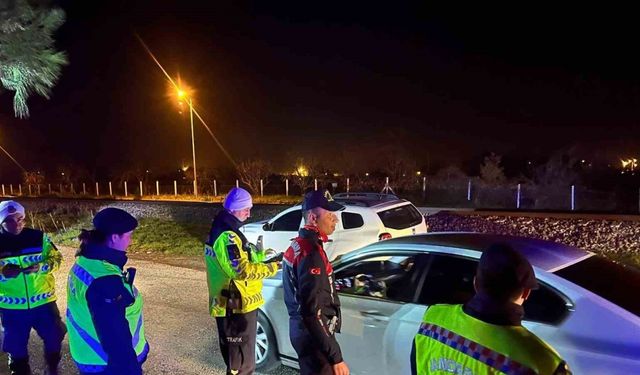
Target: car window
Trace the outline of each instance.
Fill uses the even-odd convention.
[[[637,294],[628,292],[640,290],[640,270],[614,262],[608,260],[599,256],[593,256],[584,260],[554,272],[559,276],[564,278],[602,297],[636,315],[640,316],[640,299]]]
[[[550,324],[557,324],[565,317],[568,312],[567,300],[563,297],[554,289],[544,284],[539,282],[539,288],[536,290],[532,290],[531,294],[528,299],[524,302],[523,306],[525,311],[525,320],[545,323]]]
[[[385,227],[398,230],[412,227],[421,223],[422,221],[422,216],[418,210],[411,204],[401,206],[379,212],[377,213]]]
[[[364,226],[364,222],[363,218],[360,214],[347,212],[343,212],[342,211],[341,216],[342,225],[344,229],[350,229],[359,228],[363,226]]]
[[[420,272],[416,266],[416,255],[385,255],[383,256],[376,256],[358,260],[336,272],[336,285],[340,293],[362,296],[379,298],[399,302],[412,302],[414,297]]]
[[[297,231],[299,230],[302,218],[302,211],[298,209],[287,213],[274,221],[272,227],[272,231]]]
[[[427,305],[438,304],[463,304],[470,300],[475,294],[473,283],[478,261],[474,259],[445,255],[433,255],[419,298],[419,303]],[[560,321],[568,311],[567,302],[558,291],[540,282],[540,288],[532,291],[530,297],[524,304],[525,320],[554,324]]]
[[[477,261],[472,259],[445,255],[433,255],[419,298],[419,303],[427,305],[440,304],[457,304],[466,303],[475,293],[473,282],[477,266]]]

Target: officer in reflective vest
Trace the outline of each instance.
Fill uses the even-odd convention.
[[[524,314],[522,304],[538,286],[532,266],[521,254],[505,244],[495,244],[484,251],[481,257],[474,281],[476,294],[466,305],[434,305],[428,308],[413,343],[411,358],[412,374],[434,374],[449,373],[465,375],[494,374],[532,374],[548,375],[570,374],[569,368],[555,350],[520,324]]]
[[[143,320],[143,304],[142,297],[134,285],[135,268],[128,268],[125,273],[124,268],[127,261],[126,251],[130,243],[132,233],[138,224],[137,220],[127,212],[116,208],[105,208],[97,213],[93,219],[94,229],[90,231],[83,231],[79,237],[82,243],[75,263],[69,273],[67,289],[68,307],[66,317],[66,322],[69,333],[69,344],[71,355],[81,374],[124,375],[142,375],[142,364],[146,359],[149,349],[145,336]]]
[[[264,302],[262,294],[262,279],[273,276],[278,272],[280,262],[263,263],[267,255],[265,251],[248,242],[240,229],[243,222],[249,218],[252,201],[250,194],[242,188],[233,188],[227,195],[223,203],[223,210],[219,212],[213,221],[208,241],[205,245],[205,259],[207,270],[210,315],[216,318],[220,347],[227,369],[227,374],[238,375],[253,374],[256,366],[255,361],[257,318],[257,310]]]
[[[66,331],[56,303],[54,271],[58,269],[63,256],[43,232],[25,227],[25,209],[21,204],[9,200],[0,202],[0,312],[4,334],[2,349],[8,353],[10,374],[31,374],[28,355],[28,342],[31,330],[35,329],[44,342],[45,360],[49,374],[56,374],[60,358],[61,344]]]

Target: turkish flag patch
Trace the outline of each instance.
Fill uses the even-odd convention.
[[[314,275],[320,275],[321,273],[321,269],[319,268],[311,268],[310,271],[311,274]]]

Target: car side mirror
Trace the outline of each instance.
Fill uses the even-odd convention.
[[[267,223],[263,224],[263,230],[266,231],[273,231],[273,223],[265,222]]]

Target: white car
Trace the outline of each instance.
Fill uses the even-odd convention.
[[[437,303],[465,303],[474,295],[473,280],[482,250],[497,242],[507,243],[522,253],[533,265],[540,286],[524,304],[525,314],[523,325],[554,347],[568,364],[574,374],[613,375],[640,374],[640,272],[579,249],[553,242],[526,238],[472,233],[433,233],[381,241],[352,252],[333,263],[336,283],[339,290],[343,320],[341,333],[336,336],[352,374],[409,374],[412,342],[427,306]],[[265,371],[280,364],[297,367],[296,354],[289,340],[289,318],[283,298],[282,280],[280,271],[273,279],[265,279],[263,293],[266,301],[258,313],[258,331],[256,354],[258,370]]]
[[[425,219],[411,202],[398,198],[394,195],[370,193],[340,193],[333,197],[335,201],[345,206],[344,210],[337,213],[339,221],[333,234],[329,238],[331,242],[325,243],[325,250],[329,259],[333,260],[342,255],[376,241],[409,235],[427,233],[427,227]],[[262,244],[265,249],[270,248],[279,253],[284,252],[290,244],[292,239],[298,235],[298,231],[303,224],[301,205],[297,205],[285,210],[269,220],[244,225],[240,228],[250,242],[257,243],[258,237],[263,236]]]

